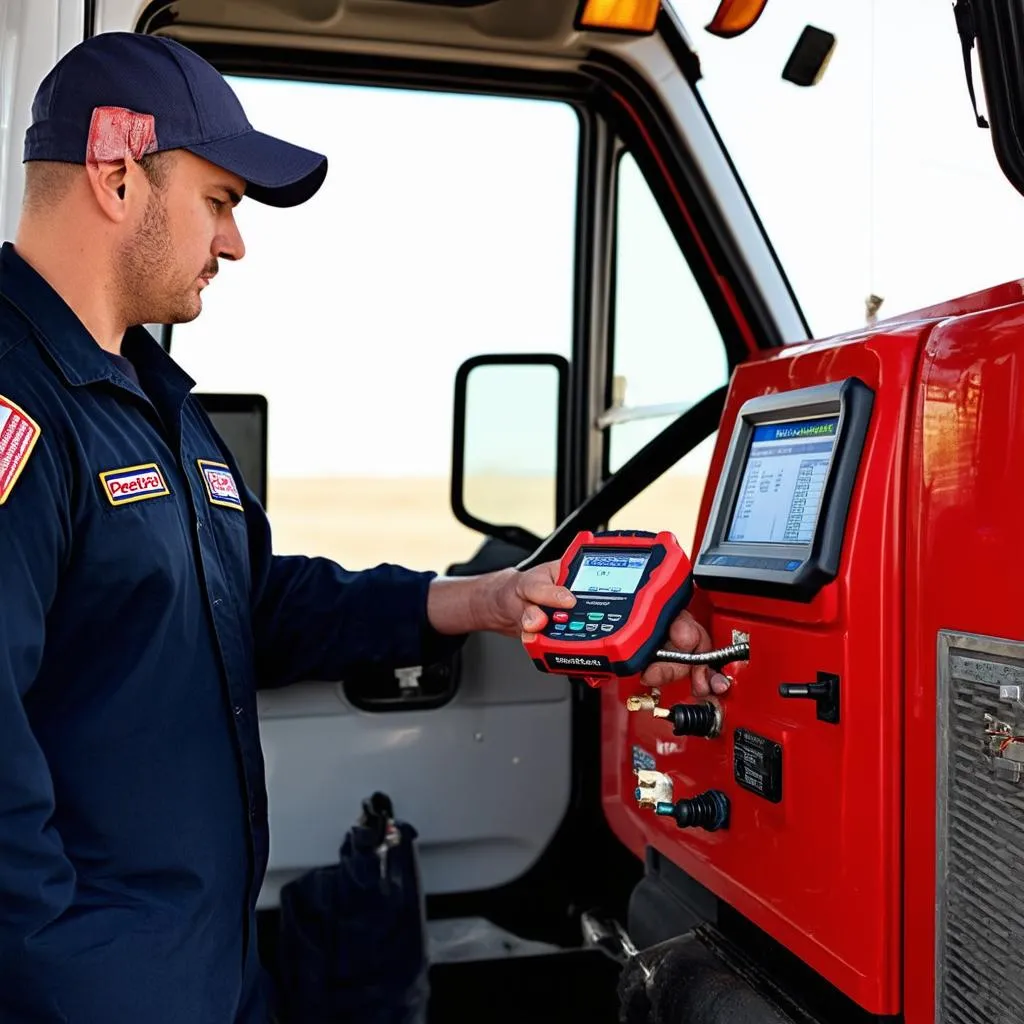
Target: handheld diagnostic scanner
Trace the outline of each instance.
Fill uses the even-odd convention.
[[[639,676],[654,660],[677,661],[689,664],[712,664],[729,658],[726,650],[693,654],[662,650],[672,622],[687,605],[693,594],[691,563],[672,532],[612,531],[593,533],[585,530],[576,536],[561,559],[558,583],[573,592],[578,602],[572,610],[544,608],[549,624],[528,643],[535,667],[549,673],[581,676],[594,687],[608,678]]]

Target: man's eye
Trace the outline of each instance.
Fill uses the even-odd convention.
[[[224,201],[216,198],[211,197],[209,201],[214,211],[219,213],[224,206],[226,205]]]

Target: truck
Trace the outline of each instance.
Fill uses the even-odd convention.
[[[1016,955],[1024,935],[1024,624],[1018,504],[1024,465],[1024,285],[1011,274],[889,314],[885,297],[867,294],[865,313],[816,333],[708,105],[702,42],[738,47],[764,28],[780,0],[724,0],[695,32],[697,3],[631,0],[7,0],[1,9],[0,211],[5,237],[14,237],[23,187],[20,152],[36,86],[62,54],[93,33],[161,33],[192,47],[227,76],[258,124],[328,153],[332,166],[322,195],[299,212],[240,209],[247,261],[220,277],[196,323],[150,329],[198,381],[202,399],[270,513],[278,550],[324,554],[354,568],[385,560],[461,575],[558,559],[581,530],[670,530],[690,553],[696,590],[690,608],[718,646],[746,644],[748,655],[724,667],[732,686],[713,700],[680,685],[650,694],[630,679],[598,686],[536,671],[518,639],[474,634],[450,661],[259,694],[271,824],[270,862],[260,901],[260,949],[272,969],[283,886],[335,858],[342,833],[366,792],[382,790],[416,827],[431,949],[432,1020],[681,1022],[993,1024],[1024,1020],[1024,988]],[[998,0],[956,0],[940,62],[959,104],[945,116],[987,136],[1007,194],[1024,193],[1024,11]],[[805,25],[772,73],[802,98],[821,86],[840,40],[820,25]],[[718,793],[729,813],[712,827],[651,809]],[[653,709],[710,703],[715,727],[679,728]],[[846,222],[841,207],[817,208],[810,197],[796,216],[824,237]],[[935,281],[951,265],[987,266],[984,248],[933,252]],[[752,67],[742,108],[757,136],[764,84]],[[762,136],[758,159],[787,169],[786,140]],[[956,164],[939,133],[919,144]],[[831,158],[859,167],[856,138]]]

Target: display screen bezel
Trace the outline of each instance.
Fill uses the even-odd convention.
[[[736,421],[703,538],[694,566],[694,578],[704,588],[773,595],[807,601],[836,575],[841,555],[850,499],[859,468],[874,399],[872,389],[855,377],[843,381],[750,399],[742,406]],[[810,542],[735,541],[727,540],[750,452],[755,428],[762,425],[787,424],[837,416],[838,424],[814,530]]]

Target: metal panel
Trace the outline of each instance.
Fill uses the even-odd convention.
[[[1024,734],[1024,642],[943,631],[938,639],[936,1015],[936,1024],[1017,1024],[1024,1019],[1024,974],[1019,963],[1024,937],[1024,743],[1013,739]]]

